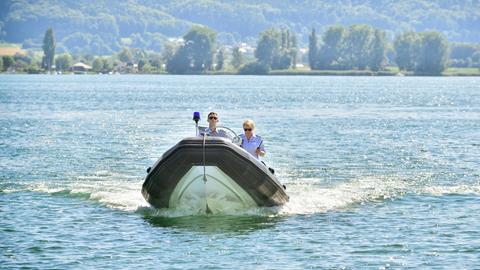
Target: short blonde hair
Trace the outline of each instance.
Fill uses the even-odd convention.
[[[243,124],[244,129],[245,127],[252,128],[252,130],[255,130],[255,122],[252,120],[248,119],[244,121]]]

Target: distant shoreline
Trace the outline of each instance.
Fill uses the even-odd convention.
[[[398,77],[402,76],[411,77],[480,77],[480,69],[463,69],[459,68],[459,69],[448,70],[440,74],[423,74],[408,72],[382,71],[376,72],[365,70],[361,71],[357,70],[344,70],[340,71],[324,70],[275,70],[271,71],[267,74],[241,74],[231,71],[221,71],[202,73],[176,74],[164,73],[124,73],[106,74],[91,72],[87,72],[83,74],[74,74],[73,72],[53,74],[57,75],[108,75],[112,76],[117,75],[187,75],[214,76],[216,75],[220,76],[224,75],[247,76],[251,75],[256,76],[348,76],[371,77]],[[48,73],[36,73],[14,72],[12,73],[4,72],[0,75],[39,75],[43,74],[45,75]]]

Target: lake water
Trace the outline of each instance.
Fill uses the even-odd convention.
[[[1,75],[0,80],[0,268],[79,269],[109,268],[114,269],[284,269],[480,269],[480,77],[300,77],[246,76],[65,76]],[[251,118],[257,122],[257,133],[264,138],[268,154],[264,160],[273,168],[290,196],[290,202],[278,209],[255,209],[233,215],[207,215],[185,216],[173,211],[158,211],[148,206],[140,192],[147,168],[180,139],[195,134],[192,111],[201,111],[203,119],[211,110],[219,112],[221,124],[240,132],[243,119]]]

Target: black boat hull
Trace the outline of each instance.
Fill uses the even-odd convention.
[[[264,164],[253,157],[241,148],[227,140],[219,137],[194,137],[184,139],[165,153],[150,170],[142,187],[142,194],[151,205],[157,208],[167,208],[182,209],[197,212],[225,212],[254,207],[268,207],[282,205],[288,201],[288,197],[283,186]]]

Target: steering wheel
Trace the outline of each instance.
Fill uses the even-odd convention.
[[[223,129],[231,139],[233,143],[239,146],[242,144],[242,140],[239,135],[238,135],[231,129],[227,127],[223,126],[217,126],[217,129]]]

